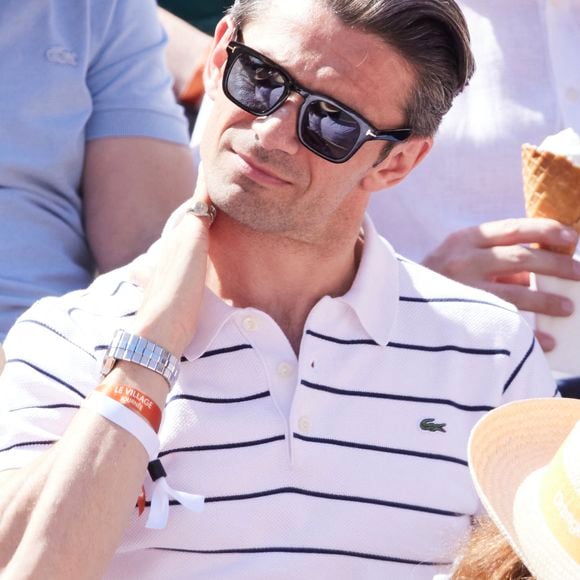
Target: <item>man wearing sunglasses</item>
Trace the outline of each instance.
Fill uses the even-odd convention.
[[[401,181],[428,152],[438,123],[472,73],[473,66],[464,19],[450,0],[240,0],[218,26],[206,72],[206,89],[215,103],[202,143],[204,170],[189,208],[176,216],[157,246],[130,267],[104,276],[85,292],[41,302],[17,323],[5,343],[8,361],[1,380],[0,402],[9,420],[0,435],[0,566],[6,566],[4,578],[253,578],[428,578],[451,565],[456,547],[479,508],[467,467],[466,444],[470,428],[483,413],[511,399],[552,394],[555,387],[531,331],[510,306],[480,291],[458,285],[396,255],[364,215],[371,192]]]

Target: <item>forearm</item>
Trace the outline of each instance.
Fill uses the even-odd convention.
[[[212,42],[212,38],[166,10],[158,7],[158,16],[169,38],[166,54],[168,67],[174,79],[176,95],[180,95],[187,87],[196,70],[202,62]]]
[[[108,138],[91,141],[87,146],[83,185],[84,196],[83,211],[87,238],[101,273],[124,265],[143,252],[158,238],[167,219],[173,210],[192,194],[195,184],[196,173],[189,147],[158,140],[142,138]]]
[[[81,578],[101,578],[119,543],[123,532],[126,527],[144,479],[148,458],[144,448],[134,436],[100,416],[91,409],[81,408],[59,442],[31,466],[11,475],[0,489],[1,528],[0,535],[0,566],[8,563],[3,578],[16,579],[27,578],[58,579],[66,577]],[[133,384],[161,405],[167,388],[162,378],[149,371],[133,365],[120,363],[106,379],[112,384]]]
[[[28,578],[56,579],[67,578],[100,578],[107,568],[117,548],[135,505],[149,458],[144,447],[135,436],[103,418],[91,408],[81,408],[57,444],[29,467],[11,475],[0,475],[0,569],[8,563],[3,578],[15,579]],[[143,301],[136,316],[132,320],[131,331],[163,346],[179,358],[193,337],[197,324],[197,316],[204,288],[210,219],[187,213],[162,240],[157,261],[149,276]],[[119,361],[103,382],[109,386],[127,385],[137,388],[163,410],[167,393],[167,383],[161,375],[131,362]],[[208,201],[205,189],[199,185],[198,199]]]

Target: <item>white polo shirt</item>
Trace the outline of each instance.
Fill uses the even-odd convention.
[[[457,284],[397,256],[366,220],[364,252],[354,284],[345,297],[320,299],[307,318],[298,359],[275,321],[254,308],[233,309],[207,291],[202,308],[198,332],[184,354],[179,381],[168,396],[161,432],[161,459],[172,487],[207,497],[204,512],[195,515],[173,502],[166,530],[146,530],[145,517],[135,514],[108,572],[107,578],[171,579],[428,578],[448,567],[479,506],[466,463],[466,441],[472,425],[489,409],[518,398],[553,395],[555,386],[533,334],[511,306],[488,294]],[[60,437],[85,396],[98,382],[99,362],[115,328],[122,327],[138,307],[143,291],[126,281],[126,269],[100,277],[87,291],[41,300],[18,321],[5,343],[8,360],[0,385],[0,404],[8,417],[0,426],[0,469],[22,466]],[[146,475],[145,487],[150,498],[151,480]]]

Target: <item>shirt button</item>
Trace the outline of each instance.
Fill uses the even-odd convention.
[[[293,373],[293,366],[286,362],[283,362],[278,365],[277,369],[277,373],[280,377],[285,378],[286,378],[290,377]]]
[[[256,330],[257,328],[257,322],[254,317],[250,316],[246,316],[243,320],[243,327],[248,331],[252,332]]]
[[[299,430],[303,433],[308,433],[310,430],[311,424],[310,419],[306,416],[301,416],[298,421],[298,426]]]

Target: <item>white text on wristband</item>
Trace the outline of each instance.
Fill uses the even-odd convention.
[[[101,384],[95,390],[102,393],[143,417],[157,433],[159,429],[161,421],[161,411],[158,405],[148,396],[136,388],[128,385],[113,385]]]

